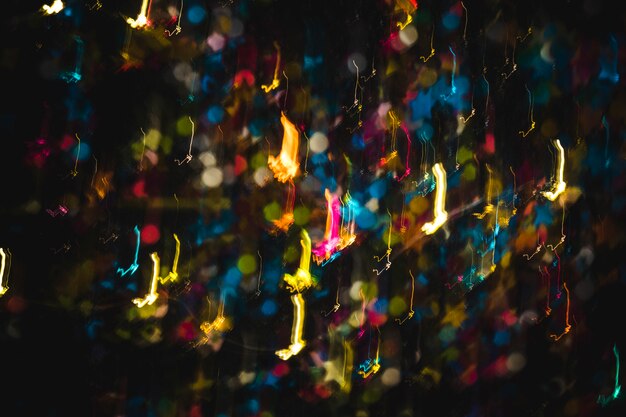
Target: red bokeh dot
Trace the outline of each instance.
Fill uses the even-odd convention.
[[[141,233],[141,239],[144,244],[153,244],[158,241],[160,237],[160,233],[158,229],[155,225],[149,224],[142,228]]]

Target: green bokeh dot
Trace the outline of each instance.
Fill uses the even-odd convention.
[[[295,224],[300,226],[304,225],[308,223],[310,218],[310,211],[307,207],[303,206],[299,206],[294,209],[293,213],[294,217],[294,222]]]
[[[238,259],[237,266],[242,274],[249,274],[253,272],[257,269],[257,264],[256,257],[251,254],[244,254]]]

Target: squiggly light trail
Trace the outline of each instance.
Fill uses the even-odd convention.
[[[56,0],[50,5],[43,4],[42,9],[47,15],[57,14],[65,8],[63,1],[59,0]]]
[[[150,255],[153,262],[153,271],[150,286],[149,292],[142,298],[136,298],[131,301],[139,307],[137,308],[141,308],[147,305],[152,305],[158,298],[158,293],[156,292],[159,280],[160,260],[158,253],[154,252]]]
[[[139,266],[138,262],[138,253],[140,245],[140,237],[141,233],[137,226],[134,227],[134,232],[136,235],[136,245],[134,258],[133,262],[128,269],[118,268],[117,272],[122,276],[123,276],[129,273],[132,275],[135,273]]]

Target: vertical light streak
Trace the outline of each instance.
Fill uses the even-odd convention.
[[[560,194],[564,192],[566,188],[566,184],[564,181],[564,175],[565,153],[559,139],[555,139],[554,144],[558,151],[557,162],[558,166],[556,171],[556,183],[551,191],[544,192],[542,193],[545,197],[551,201],[554,201]]]
[[[344,196],[342,205],[345,210],[341,210],[343,214],[341,219],[340,236],[338,247],[341,250],[352,244],[356,239],[355,226],[356,228],[356,217],[354,211],[355,202],[353,201],[349,192],[349,190]]]
[[[145,153],[146,141],[146,134],[142,127],[140,130],[142,132],[143,138],[143,145],[141,157],[139,163],[139,171],[142,171],[143,169],[143,161]]]
[[[433,45],[434,36],[435,28],[434,24],[433,24],[430,42],[430,53],[427,57],[423,56],[420,56],[420,59],[425,63],[434,56],[435,52]]]
[[[462,0],[461,3],[460,1],[462,7],[465,11],[465,21],[463,35],[463,40],[465,45],[467,46],[467,40],[466,35],[467,31],[468,19],[468,11],[466,7],[463,2]]]
[[[142,0],[142,3],[140,11],[136,19],[128,18],[127,17],[126,21],[130,26],[130,27],[134,29],[138,28],[142,28],[149,25],[148,16],[147,17],[148,6],[149,0]]]
[[[200,324],[200,329],[206,336],[210,336],[212,332],[216,331],[220,332],[228,329],[229,327],[224,314],[225,302],[223,293],[220,298],[220,302],[218,308],[217,313],[213,321],[205,321]],[[210,308],[210,301],[209,306]]]
[[[397,318],[394,320],[396,321],[401,325],[407,320],[412,318],[414,315],[413,305],[414,289],[414,283],[415,279],[413,275],[411,270],[409,270],[409,274],[411,278],[411,293],[409,311],[406,317],[401,320]]]
[[[297,355],[304,347],[306,343],[302,338],[305,315],[304,306],[305,303],[301,293],[292,294],[291,298],[294,308],[294,316],[292,325],[291,342],[290,346],[288,348],[279,350],[274,353],[282,360],[287,360],[292,356]]]
[[[6,293],[9,288],[8,285],[8,279],[10,271],[11,261],[11,253],[8,248],[5,253],[4,248],[0,248],[0,297]]]
[[[438,163],[433,166],[433,171],[436,181],[436,189],[434,213],[434,217],[433,221],[424,224],[421,230],[428,234],[432,234],[436,231],[447,221],[448,215],[445,209],[445,197],[447,188],[446,173],[441,163]]]
[[[147,305],[152,305],[158,298],[157,288],[159,280],[160,260],[158,253],[154,252],[150,255],[153,263],[153,270],[149,291],[143,298],[136,298],[131,301],[139,308],[141,308]]]
[[[175,253],[171,269],[167,276],[159,279],[162,284],[169,282],[173,282],[177,280],[179,276],[177,270],[179,260],[180,252],[180,242],[178,237],[174,232],[173,235],[175,242]]]
[[[181,0],[181,5],[179,10],[177,23],[175,28],[173,31],[165,30],[166,34],[167,32],[168,37],[179,34],[182,30],[182,28],[180,24],[181,22],[182,13],[183,13],[184,0]]]
[[[380,331],[377,326],[378,336],[376,356],[374,360],[368,357],[368,358],[363,364],[359,365],[359,369],[358,374],[364,379],[365,379],[372,375],[377,373],[381,367],[379,358],[380,350]]]
[[[549,336],[555,341],[557,341],[566,334],[570,332],[571,326],[569,322],[570,299],[570,296],[569,291],[567,287],[567,285],[564,281],[563,286],[564,290],[565,288],[566,294],[566,310],[565,323],[565,327],[563,331],[560,335],[552,334]]]
[[[128,274],[133,275],[137,270],[139,265],[137,261],[138,261],[138,255],[140,244],[140,231],[137,225],[133,229],[136,236],[136,244],[134,258],[133,262],[128,269],[118,268],[117,272],[122,276]]]
[[[544,309],[546,316],[550,315],[552,310],[550,307],[550,303],[551,281],[551,277],[548,271],[546,266],[543,266],[543,270],[540,266],[539,268],[542,278],[545,277],[547,281],[547,292],[546,305]]]
[[[442,98],[447,101],[452,95],[456,94],[456,90],[455,77],[457,63],[456,62],[456,55],[451,46],[449,46],[449,50],[451,53],[453,57],[453,67],[451,73],[451,90],[449,94],[447,95],[441,95]]]
[[[294,218],[293,211],[295,203],[295,193],[296,189],[293,180],[289,180],[287,191],[287,197],[285,201],[285,205],[282,216],[278,219],[273,221],[274,226],[279,230],[286,232],[294,222]]]
[[[405,171],[402,176],[398,177],[398,181],[401,181],[409,175],[410,175],[411,171],[409,159],[410,155],[411,147],[412,141],[411,143],[410,135],[407,128],[404,123],[401,123],[401,128],[404,132],[406,136],[407,140],[407,150],[405,158]]]
[[[336,250],[340,240],[339,234],[340,222],[340,205],[338,197],[332,194],[329,189],[325,189],[325,197],[327,205],[327,214],[324,238],[312,251],[314,260],[319,264],[326,260],[330,259]]]
[[[529,106],[528,116],[530,124],[529,129],[526,131],[519,130],[521,131],[517,132],[524,138],[535,128],[536,124],[534,120],[534,99],[531,92],[525,84],[526,91],[527,89]]]
[[[80,37],[76,36],[74,38],[76,42],[77,46],[75,64],[74,71],[64,72],[61,77],[68,83],[77,82],[82,79],[82,62],[84,51],[84,43]]]
[[[299,267],[294,275],[288,274],[284,275],[283,279],[287,285],[287,289],[292,292],[300,292],[308,288],[313,285],[312,277],[310,273],[311,243],[310,237],[305,229],[302,229],[301,234],[301,242],[302,249]]]
[[[282,147],[278,157],[269,156],[268,160],[268,164],[270,168],[274,173],[275,178],[284,183],[294,178],[298,175],[299,167],[298,157],[299,139],[299,132],[293,123],[289,121],[283,112],[281,112],[281,121],[284,131]]]
[[[51,5],[43,4],[42,9],[46,14],[50,15],[57,14],[65,8],[63,1],[59,0],[54,0],[54,1]]]
[[[473,213],[474,216],[480,219],[482,219],[489,213],[493,212],[494,207],[492,203],[492,183],[493,185],[492,176],[492,171],[489,165],[485,164],[486,168],[488,172],[488,182],[487,186],[486,199],[487,203],[482,213]]]
[[[183,160],[175,159],[175,161],[179,166],[183,164],[184,163],[189,163],[192,159],[193,158],[192,153],[192,149],[195,132],[195,125],[191,117],[189,117],[189,120],[191,124],[191,128],[192,130],[191,135],[188,152],[186,156]]]
[[[275,67],[273,75],[273,79],[271,84],[267,85],[263,84],[261,87],[264,92],[267,93],[277,88],[280,84],[280,80],[278,77],[278,73],[280,65],[281,59],[281,50],[279,44],[276,42],[274,42],[274,46],[276,50],[277,55]]]
[[[603,406],[605,406],[612,401],[617,399],[620,395],[621,390],[621,386],[619,383],[620,363],[619,352],[615,343],[613,349],[613,350],[616,361],[615,381],[613,393],[609,396],[605,396],[601,395],[598,397],[597,402]]]
[[[79,158],[80,156],[81,142],[80,137],[76,133],[75,136],[78,142],[76,153],[75,163],[73,168],[70,172],[69,175],[73,178],[77,176],[78,174],[78,170],[77,170]]]
[[[373,270],[378,276],[383,272],[389,269],[392,264],[390,258],[391,252],[392,254],[391,243],[392,219],[391,213],[388,210],[389,220],[388,232],[387,243],[387,249],[384,255],[380,256],[380,257],[375,255],[376,262],[381,262],[382,259],[386,259],[386,263],[384,268],[382,270],[374,269]]]

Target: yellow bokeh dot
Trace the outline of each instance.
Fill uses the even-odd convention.
[[[257,269],[257,259],[255,255],[249,254],[244,254],[238,259],[237,266],[242,274],[249,274],[253,272]]]
[[[281,216],[281,207],[275,200],[264,207],[263,211],[265,219],[268,221],[278,220]]]
[[[407,309],[407,305],[403,297],[397,296],[395,296],[390,300],[388,310],[389,308],[389,314],[396,317],[402,315]]]
[[[469,164],[464,166],[463,172],[461,175],[462,179],[467,182],[475,180],[476,176],[476,169],[474,165],[473,164]]]
[[[434,69],[428,68],[426,69],[420,73],[418,81],[422,87],[429,87],[433,85],[436,81],[437,79],[437,73]]]
[[[185,136],[187,135],[191,135],[192,131],[192,125],[190,121],[188,116],[182,116],[177,120],[176,125],[177,134]]]
[[[502,268],[508,268],[510,264],[511,256],[511,252],[509,251],[507,251],[502,257],[500,261],[500,264]]]
[[[557,125],[553,119],[547,119],[542,123],[541,127],[541,131],[542,135],[549,138],[555,138],[558,132],[558,128]]]
[[[429,203],[427,198],[420,196],[414,198],[410,201],[409,206],[410,211],[418,216],[422,214],[428,209]]]

